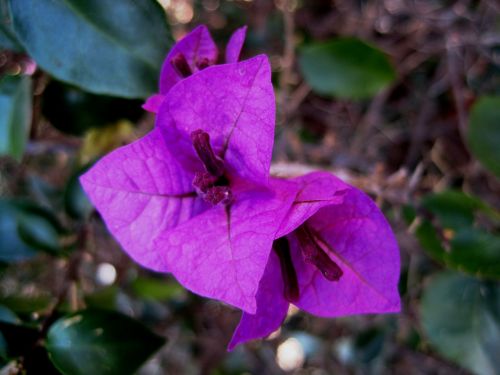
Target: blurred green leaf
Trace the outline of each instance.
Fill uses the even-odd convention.
[[[175,282],[171,280],[163,278],[164,279],[159,279],[142,277],[138,277],[130,284],[135,295],[141,298],[156,300],[166,300],[181,297],[185,295],[185,289]]]
[[[5,306],[1,305],[0,306],[0,321],[1,321],[14,324],[18,324],[21,322],[20,320],[15,313]]]
[[[7,340],[5,336],[1,333],[2,327],[4,331],[5,330],[13,329],[13,326],[17,325],[21,325],[21,321],[16,314],[4,305],[0,305],[0,322],[7,323],[7,326],[0,326],[0,358],[4,359],[8,359],[9,355],[9,349]],[[9,336],[9,333],[6,334]]]
[[[486,168],[500,178],[500,128],[499,124],[500,114],[500,96],[485,96],[478,99],[472,108],[470,115],[467,137],[467,141],[472,153],[482,164]]]
[[[478,198],[463,193],[459,191],[446,191],[441,193],[431,194],[423,198],[421,206],[424,211],[421,217],[421,222],[417,228],[415,234],[420,243],[430,256],[453,269],[463,271],[474,275],[491,278],[500,278],[500,237],[496,234],[490,233],[476,224],[476,215],[481,212],[491,219],[498,220],[498,213],[488,206]]]
[[[368,363],[372,361],[376,358],[381,354],[384,347],[385,337],[383,330],[376,328],[371,328],[361,333],[356,337],[355,344],[355,353],[357,360],[363,363]]]
[[[85,172],[88,168],[84,168],[78,171],[70,177],[66,186],[64,193],[64,205],[65,209],[69,216],[75,219],[84,219],[88,217],[91,213],[93,211],[93,207],[90,201],[87,197],[83,190],[79,181],[80,175]]]
[[[57,231],[46,217],[39,215],[28,214],[23,212],[19,218],[18,227],[18,232],[22,240],[33,248],[49,252],[54,254],[60,252],[59,239]]]
[[[438,261],[445,263],[446,259],[447,252],[442,245],[441,240],[436,230],[430,221],[424,220],[417,228],[415,234],[421,245],[427,252],[433,258]]]
[[[25,260],[35,255],[37,250],[42,250],[51,253],[58,253],[62,250],[59,245],[59,234],[62,229],[58,223],[56,218],[48,211],[30,202],[0,199],[0,233],[2,240],[0,246],[0,260],[7,263]]]
[[[476,279],[453,273],[447,272],[436,276],[426,288],[422,300],[421,309],[422,325],[426,335],[433,346],[444,356],[467,368],[474,373],[482,375],[492,375],[500,373],[500,358],[497,351],[500,346],[500,286],[494,283],[482,282]]]
[[[419,226],[416,231],[416,236],[422,246],[432,258],[446,265],[447,267],[469,273],[476,276],[498,279],[500,278],[500,237],[482,230],[473,228],[463,228],[456,232],[450,230],[449,239],[439,235],[437,230],[430,221],[424,220]]]
[[[14,28],[17,37],[36,62],[45,70],[58,79],[74,84],[90,92],[132,98],[144,98],[156,91],[160,67],[171,42],[164,9],[154,0],[119,0],[10,0]]]
[[[358,99],[370,97],[390,84],[395,78],[396,74],[391,64],[383,52],[358,39],[352,38],[341,38],[326,42],[314,43],[303,47],[300,54],[300,66],[305,79],[312,89],[321,94],[331,96],[352,99]]]
[[[451,240],[451,250],[448,262],[457,268],[475,275],[496,278],[500,278],[500,237],[489,233],[472,228],[467,228],[457,233]]]
[[[446,228],[458,229],[462,227],[466,227],[471,226],[474,220],[475,211],[486,208],[486,205],[479,199],[466,194],[460,191],[452,190],[442,192],[428,195],[422,200],[422,207],[433,213],[439,219],[442,226]]]
[[[0,245],[0,261],[7,263],[21,261],[36,255],[35,249],[28,245],[22,240],[18,231],[18,217],[19,213],[17,208],[9,202],[4,200],[0,200],[0,238],[2,238]]]
[[[42,108],[42,112],[52,124],[59,130],[69,134],[78,135],[82,135],[88,130],[95,127],[102,127],[116,122],[123,119],[135,122],[145,113],[141,106],[143,101],[126,99],[87,93],[75,87],[64,84],[53,80],[47,87],[43,94]]]
[[[58,220],[52,212],[29,201],[19,200],[14,203],[19,210],[18,218],[18,232],[22,240],[27,244],[35,249],[44,251],[53,254],[58,254],[62,251],[59,242],[59,234],[64,233],[64,229],[60,224]]]
[[[38,312],[46,309],[50,307],[51,303],[51,299],[47,296],[26,297],[15,295],[10,296],[6,296],[0,297],[0,303],[16,313],[21,314],[30,314],[34,312]]]
[[[408,204],[402,207],[402,216],[406,224],[410,225],[415,219],[417,215],[417,213],[415,209],[412,205]]]
[[[117,299],[119,291],[118,287],[113,285],[102,289],[96,292],[89,294],[85,296],[85,302],[88,307],[96,309],[112,310],[116,310],[117,306]]]
[[[165,340],[150,331],[139,322],[129,317],[115,312],[94,310],[87,310],[69,315],[56,321],[49,329],[46,346],[51,360],[62,373],[71,375],[88,374],[98,375],[103,374],[132,374],[156,351],[164,344]]]
[[[12,16],[11,18],[8,2],[7,0],[0,0],[0,50],[3,49],[11,50],[17,52],[22,52],[23,50],[22,46],[18,42],[14,32],[12,29]]]
[[[29,129],[31,121],[32,111],[31,77],[23,76],[4,76],[0,81],[0,154],[7,154],[19,160],[21,159],[29,133]]]

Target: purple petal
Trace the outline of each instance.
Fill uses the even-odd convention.
[[[233,63],[238,62],[241,50],[245,40],[247,28],[248,27],[244,26],[235,31],[232,35],[226,47],[226,51],[225,55],[226,63]]]
[[[324,250],[329,253],[330,257],[342,270],[343,274],[339,281],[335,282],[326,280],[319,270],[309,263],[305,263],[301,254],[294,234],[290,235],[292,255],[298,276],[301,296],[296,306],[318,316],[332,317],[356,314],[398,312],[400,308],[400,300],[397,288],[400,270],[400,258],[398,246],[389,224],[373,201],[359,190],[353,188],[345,195],[343,204],[323,207],[305,223],[324,240]]]
[[[197,70],[196,63],[206,60],[212,64],[216,63],[218,51],[216,46],[206,26],[200,25],[175,44],[167,56],[163,64],[160,76],[160,93],[165,95],[174,85],[182,79],[171,64],[171,59],[180,53],[182,53],[193,72]]]
[[[274,135],[275,103],[268,59],[262,55],[243,62],[210,67],[178,83],[169,93],[158,113],[157,125],[165,131],[170,150],[189,171],[200,171],[201,165],[194,151],[190,137],[191,132],[200,129],[209,134],[212,147],[217,155],[225,161],[227,173],[230,177],[265,185],[268,179]]]
[[[164,95],[160,94],[155,94],[151,96],[150,96],[142,106],[142,108],[149,112],[156,113],[158,112],[159,108],[163,101],[165,97]]]
[[[256,297],[257,303],[257,310],[255,314],[242,313],[242,317],[238,325],[228,346],[229,351],[233,350],[237,345],[253,339],[262,338],[267,336],[279,328],[286,316],[289,304],[283,296],[283,291],[284,287],[280,269],[279,260],[276,254],[272,251],[258,290]]]
[[[218,205],[170,231],[164,233],[155,241],[157,247],[163,249],[164,261],[180,283],[195,293],[220,300],[250,313],[255,313],[257,307],[255,297],[268,260],[274,238],[280,222],[290,207],[296,192],[292,183],[288,192],[284,193],[285,189],[279,189],[279,195],[267,189],[242,191],[241,189],[233,190],[235,201],[231,206]]]
[[[343,202],[344,196],[351,187],[330,173],[322,172],[315,172],[295,178],[290,181],[298,184],[299,192],[291,209],[281,226],[276,237],[281,237],[291,232],[313,215],[321,208],[327,206],[340,204]]]
[[[206,203],[194,195],[192,184],[193,176],[185,173],[169,152],[159,130],[154,130],[138,141],[118,149],[104,157],[79,179],[85,191],[105,222],[108,228],[128,254],[137,262],[145,267],[158,271],[167,271],[163,258],[154,245],[154,240],[163,232],[187,220],[206,209]]]

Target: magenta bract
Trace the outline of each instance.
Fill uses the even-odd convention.
[[[212,66],[177,83],[167,94],[158,111],[155,129],[143,138],[104,157],[81,178],[82,185],[112,233],[131,257],[141,265],[160,272],[170,272],[187,288],[200,295],[218,299],[251,313],[256,311],[256,295],[277,231],[295,196],[295,185],[282,181],[268,181],[274,135],[275,101],[270,76],[270,67],[266,56],[259,56],[244,62]]]
[[[314,315],[328,317],[373,313],[392,313],[400,311],[400,300],[397,287],[400,267],[399,250],[391,228],[373,201],[359,190],[344,183],[330,174],[317,172],[290,180],[298,185],[299,192],[277,235],[282,241],[276,241],[257,293],[257,314],[244,313],[229,346],[230,350],[239,344],[252,339],[264,337],[276,330],[285,319],[290,303]]]
[[[159,93],[151,96],[147,100],[142,107],[151,112],[156,113],[165,96],[168,92],[175,84],[183,79],[204,69],[209,66],[216,64],[218,56],[218,49],[210,34],[209,30],[203,24],[194,29],[175,44],[167,56],[162,67],[159,82]],[[230,63],[238,62],[240,53],[246,36],[246,26],[236,30],[231,37],[226,47],[225,62]]]
[[[274,135],[275,102],[268,59],[263,55],[237,63],[247,28],[238,29],[230,39],[226,51],[226,64],[215,65],[217,50],[206,28],[201,25],[175,45],[164,63],[160,81],[160,93],[150,98],[145,106],[157,113],[155,129],[144,137],[105,156],[81,177],[82,186],[101,215],[108,228],[129,255],[138,263],[155,271],[172,273],[185,287],[200,295],[221,300],[244,311],[228,349],[246,341],[266,336],[278,328],[286,316],[290,303],[314,315],[332,317],[356,314],[397,312],[401,308],[397,287],[399,272],[399,249],[389,225],[373,201],[362,192],[327,173],[318,172],[288,180],[269,177]]]

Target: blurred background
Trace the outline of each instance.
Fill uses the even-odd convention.
[[[0,0],[0,358],[1,374],[144,374],[471,374],[492,375],[500,373],[500,45],[500,4],[495,0],[311,0],[200,0],[91,0]],[[402,259],[400,289],[403,301],[402,314],[322,319],[292,309],[283,327],[265,340],[254,342],[227,353],[226,347],[240,314],[232,308],[190,294],[167,275],[154,274],[133,264],[109,233],[83,193],[76,179],[92,162],[113,149],[141,137],[154,126],[154,116],[140,109],[145,97],[156,91],[160,65],[173,42],[201,23],[207,25],[222,51],[234,29],[249,25],[242,58],[265,52],[271,60],[278,108],[273,173],[291,176],[321,167],[368,192],[382,208],[398,237]],[[103,340],[92,340],[91,331],[104,327]],[[69,329],[68,321],[84,319],[78,329]]]

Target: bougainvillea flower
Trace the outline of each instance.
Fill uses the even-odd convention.
[[[267,56],[258,56],[242,62],[212,66],[177,83],[167,94],[159,109],[154,130],[138,141],[118,149],[103,158],[81,177],[83,187],[104,220],[109,230],[133,259],[140,264],[155,271],[170,272],[187,288],[200,295],[218,299],[250,313],[256,313],[256,294],[278,230],[296,195],[296,184],[285,181],[268,179],[274,135],[275,101]]]
[[[155,113],[157,112],[165,96],[168,92],[177,82],[210,66],[216,64],[218,56],[218,49],[210,34],[209,30],[203,24],[194,29],[188,34],[174,45],[167,56],[162,66],[159,82],[159,93],[151,96],[142,107],[148,111]],[[226,48],[225,59],[225,63],[233,63],[237,62],[245,39],[246,31],[246,26],[238,29],[234,32],[229,41]]]
[[[254,315],[245,311],[229,345],[229,350],[246,341],[267,336],[278,328],[285,319],[290,303],[316,316],[333,317],[371,313],[391,313],[400,311],[400,300],[397,287],[400,269],[399,250],[392,231],[383,215],[371,199],[362,192],[327,173],[316,172],[291,180],[300,187],[291,210],[287,215],[278,232],[257,295],[257,311]]]

